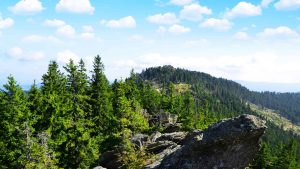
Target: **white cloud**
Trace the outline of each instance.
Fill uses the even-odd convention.
[[[45,56],[43,52],[38,51],[32,52],[33,51],[25,52],[24,52],[22,48],[18,47],[14,47],[10,49],[7,52],[8,56],[9,56],[15,59],[20,60],[31,61],[35,61],[43,59]]]
[[[64,25],[60,27],[59,27],[56,32],[57,32],[57,34],[65,36],[70,38],[75,36],[76,32],[74,28],[72,26],[68,25]]]
[[[94,29],[91,25],[86,25],[82,27],[83,31],[80,35],[81,38],[84,39],[91,39],[95,38]]]
[[[56,28],[56,32],[59,36],[60,35],[70,38],[71,38],[75,37],[76,33],[76,32],[75,28],[70,25],[69,25],[62,20],[56,19],[48,19],[43,22],[43,25],[50,27],[54,27]]]
[[[274,0],[262,0],[260,6],[261,4],[261,7],[265,8],[269,6],[273,1],[276,1]]]
[[[235,39],[242,40],[249,40],[250,38],[250,36],[245,32],[238,32],[233,36]]]
[[[156,32],[162,34],[160,33],[165,33],[167,30],[167,28],[163,26],[159,26],[159,27],[156,31]]]
[[[0,16],[0,29],[5,29],[10,27],[14,24],[14,20],[10,18],[8,18],[2,19],[1,14]]]
[[[102,20],[100,23],[107,26],[107,27],[114,28],[134,28],[136,27],[136,23],[135,19],[131,16],[126,16],[128,17],[124,17],[117,20],[113,20],[105,21],[107,20]]]
[[[175,24],[176,25],[171,25],[173,26],[169,27],[168,31],[171,33],[178,34],[187,33],[191,31],[191,29],[187,27],[185,27],[181,25]]]
[[[94,28],[90,25],[84,25],[82,28],[84,32],[93,32],[94,30]]]
[[[141,41],[145,40],[144,36],[136,34],[137,35],[134,35],[130,37],[129,36],[129,40],[137,41]]]
[[[147,21],[151,23],[166,25],[170,25],[178,23],[179,21],[174,13],[166,13],[162,14],[158,14],[147,17]]]
[[[300,0],[280,0],[274,4],[275,8],[278,10],[290,10],[299,9],[300,7]]]
[[[66,25],[66,23],[62,20],[56,19],[50,20],[48,19],[44,21],[44,25],[46,26],[53,27],[60,27]]]
[[[34,35],[29,35],[24,37],[23,40],[23,41],[30,42],[50,42],[57,43],[61,43],[61,41],[57,38],[53,36],[48,36],[36,35],[32,34]]]
[[[72,59],[75,62],[77,62],[75,63],[79,62],[80,59],[78,55],[73,52],[69,50],[63,50],[65,51],[58,52],[56,58],[57,62],[61,64],[65,64],[70,62],[69,61]]]
[[[210,18],[206,20],[199,26],[206,28],[211,28],[218,31],[225,31],[230,29],[232,25],[233,24],[226,19],[222,19]]]
[[[132,68],[137,71],[140,71],[146,68],[155,66],[170,65],[177,67],[209,73],[210,74],[217,77],[222,77],[235,80],[275,82],[286,82],[284,83],[300,82],[298,76],[300,72],[300,66],[299,68],[300,59],[297,55],[293,56],[288,56],[289,59],[280,56],[276,53],[268,51],[262,51],[260,52],[250,52],[243,55],[239,54],[233,55],[220,55],[212,57],[196,56],[192,57],[180,56],[156,53],[151,53],[128,59],[121,60],[116,60],[113,64],[117,71],[124,72],[124,69],[128,69],[128,71]]]
[[[261,14],[261,10],[260,6],[256,6],[250,3],[246,2],[239,2],[236,6],[227,12],[225,13],[225,17],[227,18],[244,17],[252,16],[256,16]]]
[[[78,13],[84,13],[93,14],[95,10],[95,8],[91,5],[90,0],[60,0],[58,4],[56,6],[56,10],[60,12],[65,11],[65,12]]]
[[[258,33],[259,38],[260,37],[293,37],[291,38],[299,37],[299,34],[295,31],[288,27],[284,26],[280,26],[276,28],[267,28],[263,30],[265,31]]]
[[[34,14],[42,11],[45,8],[41,5],[43,4],[38,0],[21,0],[16,4],[14,5],[16,6],[10,7],[10,9],[11,11],[16,14]]]
[[[202,19],[203,17],[203,15],[208,15],[212,14],[212,11],[208,7],[199,5],[198,3],[194,3],[189,5],[184,6],[184,7],[180,12],[180,18],[192,21],[198,21]]]
[[[186,41],[186,44],[190,46],[205,46],[209,44],[209,41],[206,39],[199,39],[197,40],[192,40]]]
[[[193,2],[193,0],[171,0],[170,3],[175,5],[184,6],[182,5],[187,5]]]

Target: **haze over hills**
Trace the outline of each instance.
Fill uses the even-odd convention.
[[[237,82],[246,87],[250,90],[255,91],[261,92],[265,91],[276,92],[283,92],[281,93],[288,92],[300,92],[300,83],[280,83],[264,82],[260,82],[242,81],[238,80],[235,82]]]
[[[262,92],[266,91],[275,92],[285,93],[287,92],[296,93],[300,92],[300,83],[281,83],[263,82],[255,82],[249,81],[233,80],[240,84],[252,91]],[[21,87],[25,90],[28,90],[32,84],[26,84],[22,85],[21,83]],[[0,84],[4,84],[6,82],[4,82]],[[113,82],[112,80],[111,83]],[[2,88],[2,85],[1,86]]]

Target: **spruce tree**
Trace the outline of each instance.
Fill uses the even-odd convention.
[[[85,168],[89,167],[94,163],[98,156],[98,146],[95,138],[90,136],[92,123],[88,118],[87,119],[90,109],[86,108],[89,107],[88,102],[89,99],[87,95],[85,90],[87,77],[85,73],[84,63],[81,60],[81,67],[79,72],[78,66],[71,60],[64,68],[67,73],[67,88],[66,103],[67,107],[65,119],[68,123],[66,127],[62,132],[66,133],[66,139],[64,143],[60,147],[61,153],[62,153],[60,158],[65,168]]]
[[[2,97],[2,101],[0,107],[0,115],[1,119],[0,124],[0,158],[1,168],[21,168],[25,167],[28,162],[32,160],[31,155],[31,142],[32,138],[30,133],[33,131],[32,124],[33,120],[30,112],[28,108],[27,99],[25,93],[12,76],[9,75],[7,84],[4,85],[4,89],[1,93]]]
[[[92,75],[91,81],[90,94],[91,98],[92,112],[91,117],[95,125],[94,128],[95,128],[94,135],[101,134],[99,133],[105,134],[103,135],[109,134],[109,130],[113,128],[112,121],[113,116],[112,113],[111,92],[111,87],[110,89],[109,83],[104,73],[104,66],[99,55],[97,55],[94,59]]]

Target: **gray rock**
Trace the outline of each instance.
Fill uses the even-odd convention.
[[[184,140],[187,134],[187,132],[175,132],[171,133],[167,133],[163,134],[155,140],[158,141],[171,141],[176,143],[179,144],[183,141],[181,140]]]
[[[131,137],[131,141],[136,144],[144,146],[148,154],[153,154],[154,158],[149,160],[148,165],[144,168],[149,169],[196,169],[245,168],[255,156],[259,149],[259,141],[266,128],[265,121],[251,115],[242,115],[232,119],[223,120],[211,126],[207,129],[203,131],[196,130],[191,132],[182,132],[164,133],[156,132],[149,136],[148,135],[138,134]],[[103,166],[109,169],[121,168],[122,165],[119,159],[121,150],[117,149],[114,151],[107,152],[101,155],[99,162],[99,165]]]
[[[172,169],[176,168],[185,169],[200,169],[223,168],[245,168],[255,156],[259,149],[259,140],[265,131],[266,127],[264,121],[252,115],[243,115],[229,120],[224,120],[216,124],[211,126],[203,132],[194,132],[188,135],[183,145],[175,151],[163,159],[160,164],[156,164],[153,168],[162,169]]]
[[[95,169],[107,169],[101,166],[97,166],[97,167],[92,168]]]

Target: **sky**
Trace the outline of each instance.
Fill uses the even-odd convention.
[[[86,62],[88,69],[92,68],[93,57],[98,54],[102,57],[108,79],[112,81],[116,78],[126,77],[133,68],[137,73],[148,67],[166,65],[204,72],[212,75],[250,84],[300,84],[300,0],[231,0],[227,1],[221,0],[0,0],[0,85],[6,83],[6,76],[13,75],[19,83],[25,85],[32,84],[34,80],[40,83],[42,74],[46,72],[50,60],[56,60],[62,67],[71,59],[77,61],[81,58]],[[262,86],[249,85],[254,90]],[[274,88],[279,91],[280,86]]]

